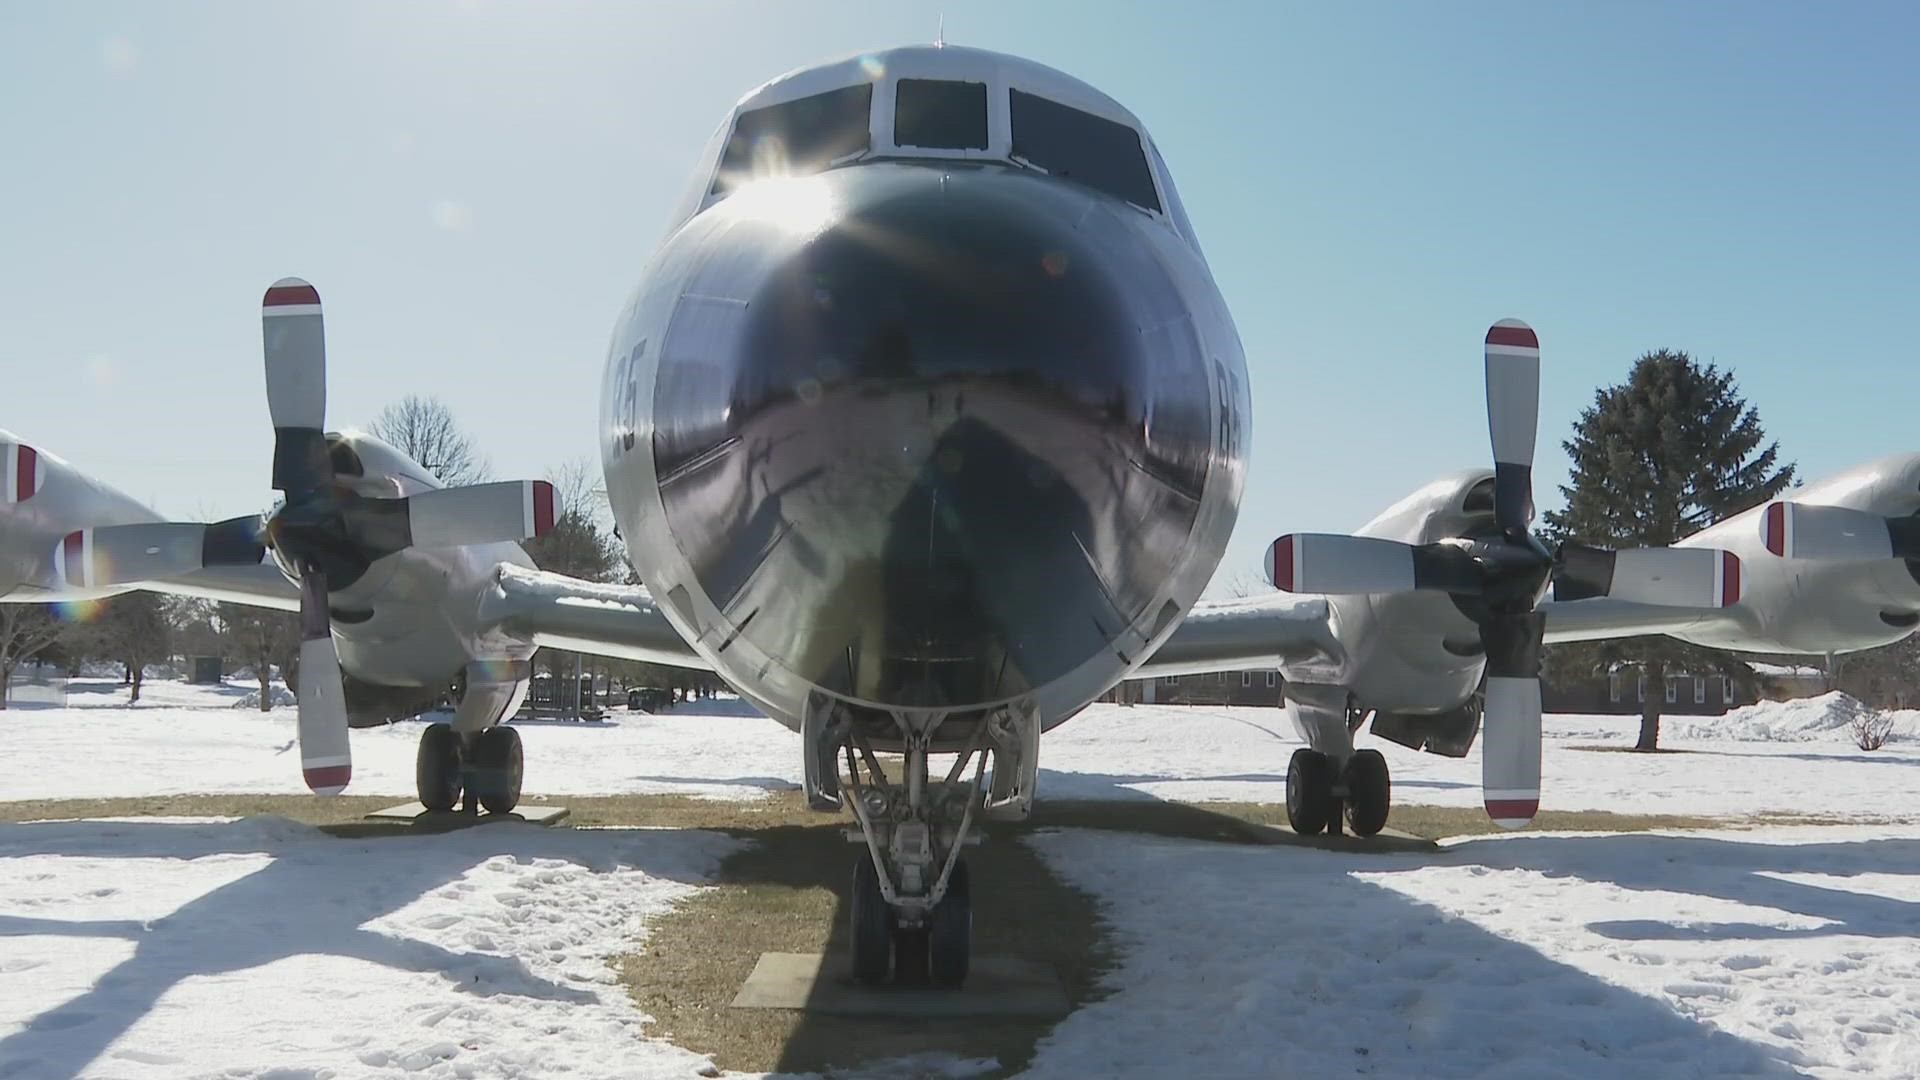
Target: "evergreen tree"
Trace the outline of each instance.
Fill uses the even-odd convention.
[[[1670,545],[1713,523],[1767,501],[1792,483],[1794,467],[1780,465],[1777,444],[1767,440],[1757,413],[1740,394],[1731,374],[1696,362],[1685,353],[1662,349],[1639,357],[1625,382],[1600,389],[1563,446],[1572,459],[1571,483],[1561,488],[1567,508],[1545,514],[1545,532],[1553,539],[1614,547]],[[1750,677],[1751,669],[1736,657],[1660,636],[1554,649],[1553,670],[1597,672],[1620,662],[1640,667],[1647,677],[1638,749],[1656,749],[1668,671]]]

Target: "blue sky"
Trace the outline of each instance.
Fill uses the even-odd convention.
[[[1566,462],[1557,445],[1597,385],[1619,379],[1640,351],[1672,346],[1730,367],[1787,455],[1811,477],[1882,453],[1919,448],[1910,328],[1919,276],[1920,66],[1911,61],[1920,7],[1870,3],[1177,5],[1168,3],[527,5],[448,1],[395,4],[5,4],[0,16],[0,423],[174,515],[247,513],[266,504],[271,435],[261,390],[257,301],[266,283],[292,273],[314,280],[329,303],[330,422],[357,425],[407,391],[440,394],[483,445],[499,476],[532,475],[592,452],[598,375],[612,321],[662,229],[703,141],[739,94],[783,70],[861,48],[932,39],[944,10],[948,40],[1030,56],[1099,85],[1140,115],[1164,151],[1243,337],[1254,391],[1254,457],[1239,526],[1221,575],[1257,572],[1261,549],[1281,531],[1348,529],[1438,472],[1488,462],[1478,342],[1490,321],[1518,315],[1538,328],[1545,350],[1539,502],[1555,506]]]

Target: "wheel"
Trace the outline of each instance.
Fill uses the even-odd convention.
[[[488,812],[503,814],[513,811],[520,797],[524,770],[524,755],[518,730],[508,726],[497,726],[482,731],[475,737],[468,781],[481,804]]]
[[[853,975],[857,981],[869,985],[884,984],[890,973],[895,916],[881,892],[878,872],[869,853],[862,852],[855,867],[849,909],[849,925]]]
[[[421,733],[416,756],[416,784],[419,801],[428,811],[450,811],[458,800],[462,789],[461,739],[447,723],[433,723]]]
[[[1286,786],[1287,812],[1290,825],[1300,835],[1318,835],[1327,827],[1333,814],[1332,769],[1330,760],[1325,754],[1306,748],[1295,750],[1289,763]]]
[[[1387,762],[1378,750],[1364,749],[1356,752],[1349,761],[1346,772],[1347,796],[1345,800],[1345,812],[1347,824],[1356,836],[1366,837],[1375,835],[1386,825],[1390,806],[1390,776]]]
[[[969,970],[971,946],[972,919],[968,865],[964,859],[957,862],[949,878],[947,891],[929,913],[928,927],[929,975],[933,985],[946,988],[957,988],[964,982]]]

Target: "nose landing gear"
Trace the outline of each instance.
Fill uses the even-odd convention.
[[[853,976],[862,983],[959,987],[969,974],[973,941],[970,870],[961,853],[979,816],[1018,820],[1029,812],[1037,773],[1038,724],[1031,716],[1007,710],[971,722],[937,715],[896,716],[905,749],[899,780],[890,779],[859,722],[819,726],[840,738],[846,772],[835,779],[843,787],[860,829],[848,836],[866,848],[855,867],[848,913]],[[951,740],[957,731],[969,733],[944,780],[931,780],[927,764],[937,736]]]

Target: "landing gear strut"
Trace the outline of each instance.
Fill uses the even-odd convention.
[[[865,847],[854,871],[848,914],[853,976],[864,984],[929,984],[950,988],[961,986],[969,973],[973,935],[970,870],[960,852],[975,839],[973,827],[978,819],[1019,820],[1029,813],[1037,774],[1038,721],[1031,712],[1003,708],[983,717],[953,717],[939,712],[901,712],[890,717],[837,715],[833,720],[803,724],[803,735],[834,741],[845,770],[809,769],[809,801],[822,809],[845,803],[852,808],[860,830],[848,836]],[[875,743],[905,750],[897,777],[890,777],[874,750]],[[935,753],[954,753],[954,763],[941,780],[929,772],[929,757]],[[820,748],[808,747],[810,759]]]
[[[1360,838],[1375,835],[1384,828],[1389,814],[1391,785],[1387,763],[1378,750],[1354,750],[1351,739],[1362,717],[1349,707],[1346,690],[1335,687],[1288,684],[1285,703],[1298,731],[1310,746],[1294,751],[1287,773],[1286,795],[1289,823],[1300,835],[1318,835],[1323,831],[1337,835],[1344,825]]]

